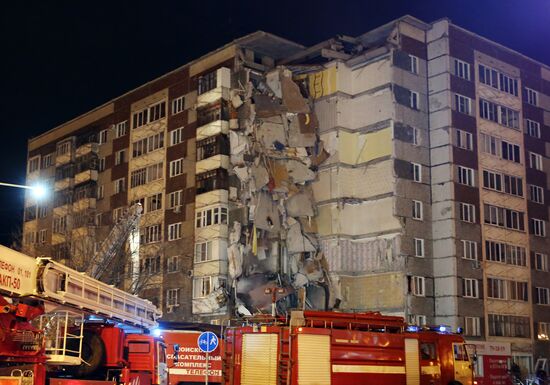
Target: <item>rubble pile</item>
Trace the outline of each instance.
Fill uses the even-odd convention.
[[[235,175],[237,193],[233,198],[229,219],[228,260],[228,291],[239,313],[244,314],[270,310],[273,300],[286,299],[279,302],[279,306],[302,307],[325,309],[338,306],[340,296],[336,287],[338,277],[329,274],[327,261],[319,249],[314,218],[316,211],[311,184],[316,177],[316,169],[330,156],[317,136],[318,121],[309,101],[306,84],[293,80],[291,71],[285,68],[277,68],[262,76],[249,72],[248,82],[232,89],[230,97],[230,173]]]

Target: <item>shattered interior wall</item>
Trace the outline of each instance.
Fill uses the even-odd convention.
[[[307,80],[294,81],[290,69],[279,67],[263,74],[244,69],[234,74],[235,80],[229,96],[229,131],[230,155],[229,164],[230,186],[227,255],[227,284],[211,293],[210,312],[216,311],[216,307],[229,305],[236,308],[239,315],[271,310],[273,298],[279,299],[279,307],[307,307],[323,309],[334,305],[340,295],[330,284],[338,279],[328,273],[328,264],[320,249],[316,234],[317,230],[314,218],[316,214],[311,183],[317,176],[317,168],[329,155],[317,135],[318,120],[311,107]]]

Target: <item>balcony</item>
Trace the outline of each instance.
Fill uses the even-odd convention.
[[[195,205],[196,209],[215,204],[219,203],[224,204],[228,204],[229,199],[228,198],[228,190],[224,190],[218,189],[220,190],[216,190],[200,194],[201,195],[196,195],[195,201]]]
[[[217,169],[208,171],[196,175],[196,195],[207,193],[211,191],[222,189],[223,190],[228,190],[229,185],[228,180],[228,174],[227,170],[222,168]]]
[[[229,131],[229,122],[225,120],[216,120],[199,127],[196,134],[196,141],[202,140],[206,138],[218,135],[223,134],[227,135]]]
[[[89,143],[82,145],[76,149],[76,157],[81,157],[91,153],[97,154],[99,150],[99,144],[97,143]]]
[[[198,174],[220,168],[229,169],[229,156],[230,150],[229,139],[227,135],[217,135],[198,141],[197,144],[197,153],[196,174]]]
[[[88,171],[83,171],[75,175],[75,176],[74,180],[75,184],[79,184],[84,183],[90,181],[97,181],[98,177],[98,171],[94,170],[86,170]]]
[[[213,103],[221,99],[228,100],[229,98],[229,91],[231,84],[231,73],[230,69],[224,67],[198,78],[198,91],[197,106],[199,107]]]

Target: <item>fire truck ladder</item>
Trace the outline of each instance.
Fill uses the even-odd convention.
[[[289,384],[290,380],[290,374],[291,356],[290,358],[291,346],[290,342],[291,336],[291,331],[286,328],[282,328],[280,331],[278,354],[277,379],[277,385],[285,385]],[[288,339],[285,340],[284,335],[286,333],[288,333]]]
[[[98,251],[94,256],[93,259],[91,275],[96,278],[101,280],[105,275],[106,272],[112,267],[112,263],[116,257],[118,252],[122,249],[125,242],[133,232],[138,231],[139,223],[143,209],[140,203],[136,203],[130,207],[115,225],[101,245]]]

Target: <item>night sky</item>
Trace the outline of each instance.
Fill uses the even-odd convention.
[[[321,0],[305,2],[299,1],[235,0],[231,1],[185,0],[168,2],[160,1],[22,1],[3,2],[1,14],[1,84],[0,125],[3,145],[1,151],[0,182],[24,183],[27,140],[227,43],[236,38],[257,30],[264,30],[305,45],[311,45],[338,34],[356,36],[405,14],[410,14],[428,23],[447,16],[454,23],[542,62],[550,64],[550,0],[426,0],[335,1]],[[0,243],[9,245],[11,236],[22,224],[23,198],[22,190],[0,187]]]

